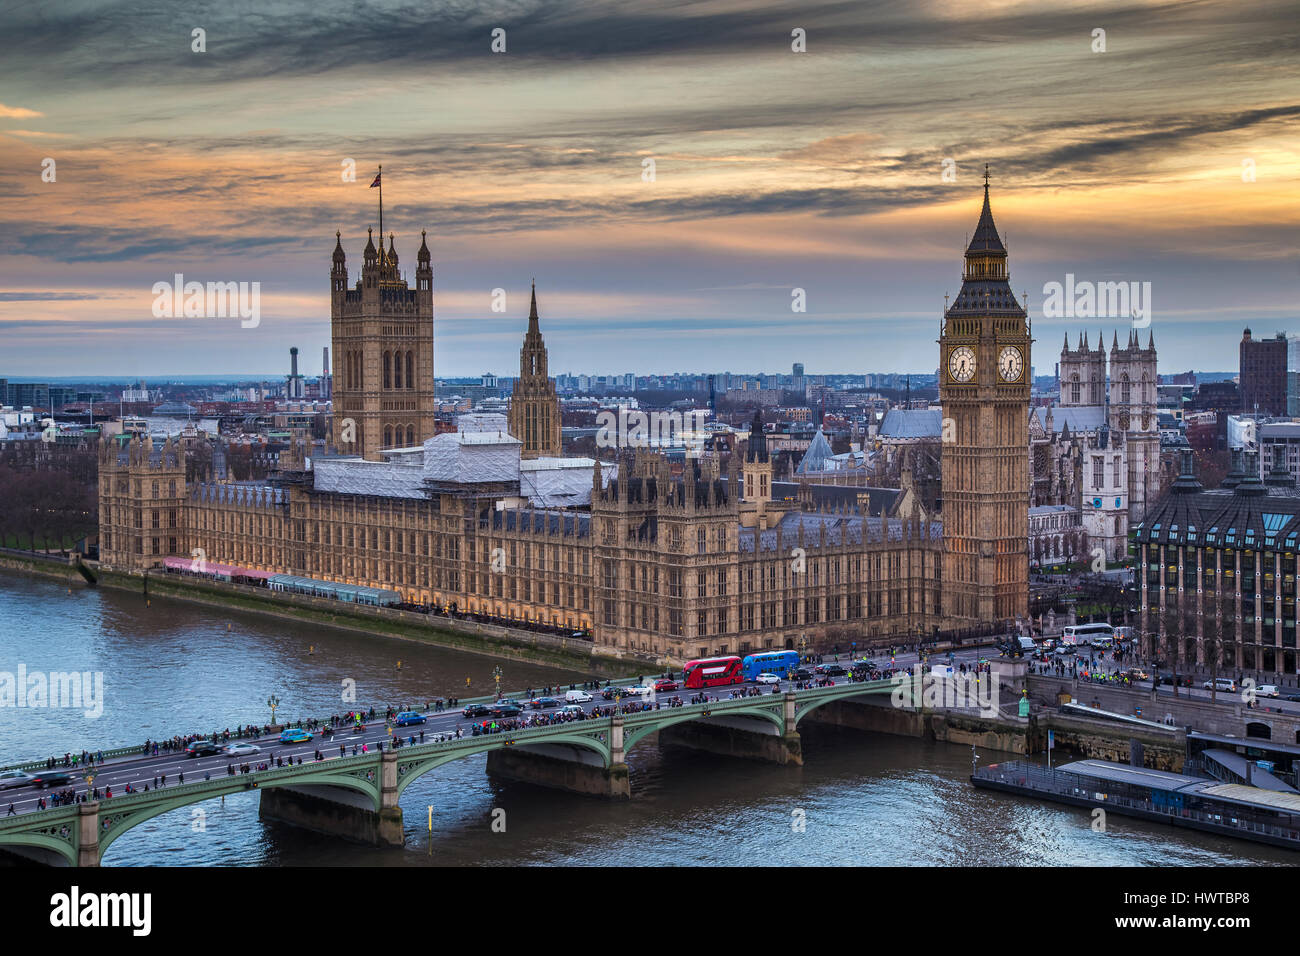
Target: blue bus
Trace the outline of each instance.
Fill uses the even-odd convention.
[[[745,656],[742,661],[742,673],[746,681],[754,681],[760,673],[773,673],[784,679],[791,672],[799,668],[799,654],[794,651],[772,651]]]

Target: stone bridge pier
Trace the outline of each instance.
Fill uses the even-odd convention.
[[[339,786],[314,784],[262,788],[259,809],[260,818],[276,821],[370,845],[400,847],[404,845],[403,816],[398,801],[397,753],[385,752],[380,757],[378,766],[380,806],[375,810],[373,798],[361,791]]]
[[[659,732],[659,742],[726,756],[762,760],[783,765],[802,765],[803,761],[800,737],[796,730],[796,697],[794,693],[786,693],[780,702],[780,726],[773,720],[745,715],[711,714],[706,710],[704,718],[669,725]]]
[[[625,758],[623,717],[611,717],[608,734],[609,760],[594,749],[566,743],[523,745],[513,745],[489,751],[487,761],[487,773],[505,778],[577,793],[614,799],[630,799],[630,780]]]

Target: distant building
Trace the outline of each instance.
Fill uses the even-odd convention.
[[[1257,430],[1260,455],[1260,479],[1267,479],[1267,473],[1273,466],[1276,455],[1281,455],[1286,470],[1300,485],[1300,422],[1285,422],[1260,424]]]
[[[1239,373],[1242,411],[1270,415],[1287,415],[1288,378],[1287,374],[1288,346],[1285,334],[1279,331],[1273,339],[1252,340],[1250,328],[1245,328],[1240,344]]]
[[[1191,453],[1184,456],[1182,473],[1134,533],[1140,592],[1140,632],[1144,654],[1209,668],[1217,656],[1219,673],[1236,677],[1251,673],[1270,675],[1297,675],[1295,582],[1297,538],[1300,533],[1300,498],[1289,475],[1261,482],[1254,452],[1238,453],[1241,478],[1230,488],[1204,490],[1192,471]]]

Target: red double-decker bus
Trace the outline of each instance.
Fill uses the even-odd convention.
[[[731,656],[688,661],[683,670],[685,688],[692,689],[743,683],[742,658]]]

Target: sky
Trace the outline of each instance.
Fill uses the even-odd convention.
[[[369,227],[379,226],[374,171],[383,164],[384,221],[410,279],[423,229],[433,252],[436,375],[515,374],[534,279],[552,373],[782,372],[801,361],[809,373],[934,372],[944,296],[959,291],[962,249],[978,218],[987,162],[994,216],[1008,243],[1012,289],[1027,292],[1038,374],[1051,374],[1065,334],[1126,338],[1131,318],[1043,315],[1050,282],[1150,282],[1151,326],[1163,372],[1235,369],[1240,333],[1300,332],[1300,23],[1293,0],[1119,2],[922,0],[771,3],[724,0],[488,0],[282,3],[61,0],[53,5],[0,1],[0,378],[107,374],[158,380],[192,374],[285,375],[290,346],[299,346],[304,373],[317,374],[329,334],[329,259],[339,230],[354,284]],[[260,282],[260,319],[154,317],[155,282]],[[493,312],[494,290],[505,289],[505,312]]]

